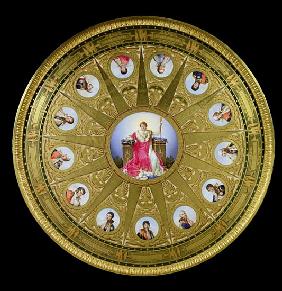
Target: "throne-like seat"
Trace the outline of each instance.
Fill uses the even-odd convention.
[[[166,147],[167,139],[165,138],[157,137],[153,137],[152,140],[152,147],[153,149],[158,155],[162,160],[164,165],[166,164]],[[133,158],[133,154],[132,147],[134,143],[134,141],[133,140],[123,139],[121,140],[123,152],[123,165],[125,165],[129,160]]]

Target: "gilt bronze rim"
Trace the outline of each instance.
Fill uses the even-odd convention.
[[[14,165],[18,183],[25,201],[35,219],[49,236],[64,249],[77,258],[93,266],[112,272],[129,275],[163,275],[192,267],[214,256],[235,240],[250,222],[257,211],[266,193],[272,172],[274,157],[274,130],[266,99],[257,81],[243,61],[226,45],[210,34],[194,26],[170,19],[155,17],[129,17],[102,23],[83,31],[64,43],[46,59],[34,75],[24,92],[15,120],[13,143]],[[127,132],[127,127],[144,119],[150,120],[154,139],[143,140],[150,149],[144,154],[151,164],[150,170],[139,165],[131,174],[130,162],[142,150],[126,142],[120,145],[121,132]],[[109,228],[99,225],[98,221],[109,212],[114,216]],[[138,230],[145,221],[150,221],[151,234],[137,235]],[[155,71],[159,64],[153,57],[157,55],[167,62],[163,72]],[[73,120],[60,123],[59,113],[72,116]],[[92,87],[76,89],[80,78]],[[126,74],[121,73],[122,57],[126,65]],[[186,225],[180,217],[180,212],[186,214]],[[69,155],[64,160],[61,153]],[[123,156],[114,156],[122,151]]]

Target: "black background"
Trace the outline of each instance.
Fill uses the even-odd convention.
[[[62,43],[75,34],[92,25],[119,17],[135,15],[152,15],[168,17],[190,23],[214,35],[233,49],[249,67],[259,82],[265,94],[271,110],[276,132],[276,143],[281,135],[281,121],[279,121],[279,98],[278,89],[281,83],[278,70],[280,59],[276,41],[279,35],[278,25],[279,21],[277,10],[273,4],[250,6],[240,3],[212,4],[213,8],[199,2],[194,2],[186,6],[160,3],[141,6],[140,1],[129,4],[121,3],[114,5],[108,3],[108,8],[96,9],[95,5],[84,2],[78,3],[70,10],[65,6],[47,2],[37,6],[10,7],[7,11],[9,20],[2,23],[2,36],[5,41],[3,58],[2,62],[5,66],[2,88],[7,89],[1,100],[7,102],[1,111],[1,147],[2,151],[1,174],[3,178],[1,196],[2,228],[1,237],[6,246],[1,250],[4,257],[7,274],[23,275],[26,279],[19,284],[34,286],[30,278],[38,278],[50,283],[59,278],[64,283],[89,283],[93,288],[101,283],[105,284],[105,288],[131,290],[179,288],[182,283],[188,287],[196,284],[200,287],[204,285],[221,289],[224,281],[239,285],[245,278],[250,286],[264,281],[271,285],[278,281],[275,263],[280,255],[278,235],[280,223],[278,214],[281,208],[278,204],[278,198],[281,194],[278,185],[279,165],[281,163],[278,145],[274,171],[267,195],[257,214],[245,231],[226,249],[208,261],[191,269],[166,276],[141,278],[117,275],[94,268],[78,260],[63,250],[45,234],[33,218],[25,204],[18,188],[13,169],[11,147],[13,124],[17,107],[25,88],[35,71],[47,56]],[[8,280],[12,286],[18,280]],[[107,12],[107,16],[102,16],[103,12]]]

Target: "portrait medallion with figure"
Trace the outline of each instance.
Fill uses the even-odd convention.
[[[27,205],[44,231],[64,249],[74,256],[94,267],[121,274],[142,276],[167,274],[192,267],[211,258],[233,241],[243,230],[255,214],[267,190],[274,158],[274,135],[267,102],[259,86],[247,67],[232,50],[206,32],[188,24],[157,17],[131,17],[111,21],[90,28],[66,42],[42,64],[26,89],[16,117],[13,142],[14,164],[18,182]]]
[[[113,131],[110,144],[111,154],[116,166],[127,176],[140,180],[154,179],[161,176],[170,169],[176,159],[178,151],[178,140],[176,131],[170,123],[160,115],[150,112],[138,112],[127,116],[120,121],[116,126]]]

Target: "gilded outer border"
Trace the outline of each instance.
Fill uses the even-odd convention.
[[[89,264],[102,269],[121,274],[134,275],[161,275],[176,272],[196,265],[214,256],[234,241],[250,222],[258,210],[266,193],[270,179],[274,161],[274,131],[270,112],[264,95],[256,79],[243,61],[226,45],[210,34],[194,26],[170,19],[157,17],[128,17],[114,20],[96,25],[76,35],[64,43],[47,58],[35,73],[25,90],[17,112],[14,128],[13,145],[14,166],[18,183],[25,201],[32,214],[43,229],[52,239],[64,249],[79,259]],[[100,33],[126,26],[131,26],[136,25],[143,26],[147,25],[160,26],[173,29],[193,36],[206,43],[221,53],[224,57],[230,61],[243,76],[247,82],[251,90],[258,105],[258,109],[262,117],[262,124],[264,132],[264,140],[266,145],[261,178],[259,182],[257,190],[247,210],[235,226],[224,238],[208,249],[201,253],[193,257],[182,262],[174,263],[168,266],[154,267],[133,267],[123,266],[108,262],[95,258],[84,252],[76,247],[57,232],[55,228],[48,222],[31,195],[31,193],[24,170],[22,137],[24,130],[24,121],[31,101],[36,89],[47,72],[64,54],[81,42]]]

